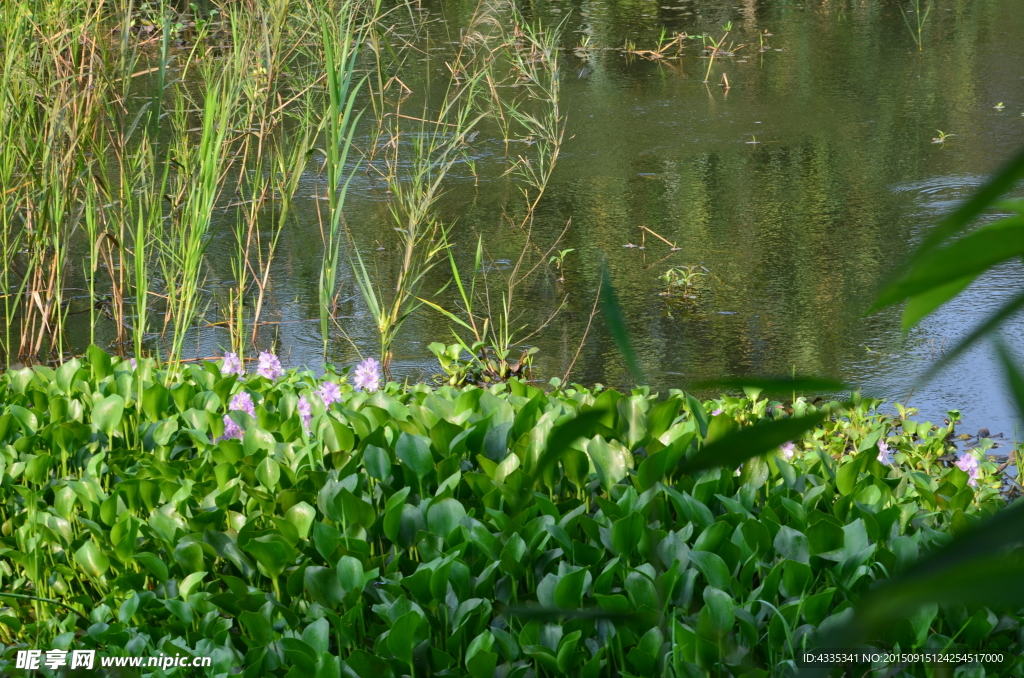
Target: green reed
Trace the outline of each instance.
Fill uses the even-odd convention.
[[[227,142],[239,93],[238,73],[229,66],[223,73],[208,83],[203,102],[201,129],[197,143],[186,133],[188,120],[185,114],[178,112],[175,123],[177,130],[174,153],[181,166],[179,170],[179,203],[175,207],[176,214],[172,216],[168,243],[164,250],[163,270],[167,281],[168,313],[174,329],[169,358],[172,363],[181,359],[185,338],[197,318],[201,301],[200,287],[204,272],[204,254],[209,241],[211,222],[231,159],[227,151]]]
[[[319,10],[320,40],[326,73],[327,106],[324,120],[327,191],[329,211],[326,227],[321,226],[324,248],[318,288],[321,336],[326,354],[330,318],[334,316],[333,305],[336,291],[340,249],[344,241],[342,230],[343,212],[347,190],[356,170],[347,170],[346,165],[361,112],[355,110],[356,99],[366,79],[356,77],[356,63],[361,42],[366,30],[356,7],[345,2],[336,14],[326,5]]]
[[[920,0],[913,0],[914,6],[912,11],[914,16],[914,22],[912,26],[906,10],[900,4],[900,9],[906,25],[919,51],[923,51],[923,29],[932,8],[930,1],[922,15]]]

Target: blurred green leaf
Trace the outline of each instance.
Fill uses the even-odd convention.
[[[771,421],[753,426],[744,427],[706,445],[694,455],[680,463],[679,472],[690,473],[698,470],[717,467],[735,468],[750,458],[768,453],[786,443],[797,439],[827,419],[829,412],[816,412],[804,416]]]
[[[631,344],[625,318],[619,305],[606,263],[602,263],[600,302],[608,330],[611,334],[618,348],[635,383],[640,384],[646,383],[645,379]]]

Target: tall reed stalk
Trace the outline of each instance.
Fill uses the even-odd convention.
[[[344,205],[348,187],[356,171],[345,167],[361,113],[355,110],[356,99],[367,78],[356,78],[356,65],[360,44],[365,36],[366,24],[359,25],[361,19],[354,4],[343,3],[335,14],[328,6],[322,8],[319,17],[321,31],[320,36],[326,73],[327,105],[324,119],[327,192],[329,211],[326,227],[320,226],[324,247],[318,287],[321,337],[326,355],[330,319],[334,314],[334,302],[336,291],[340,249],[344,241],[342,227]]]
[[[200,136],[195,146],[186,131],[187,119],[183,113],[178,115],[175,155],[181,165],[179,176],[181,183],[179,194],[181,202],[176,206],[171,221],[169,240],[164,249],[162,264],[167,285],[167,314],[174,327],[168,360],[173,364],[180,361],[186,336],[194,324],[200,311],[200,292],[204,271],[204,254],[209,241],[209,233],[214,210],[230,165],[227,142],[239,93],[237,74],[230,68],[208,81],[203,104]]]

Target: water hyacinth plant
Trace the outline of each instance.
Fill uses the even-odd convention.
[[[954,450],[954,430],[883,413],[879,401],[855,398],[848,404],[724,397],[707,403],[679,390],[660,397],[642,388],[631,393],[576,387],[546,391],[514,379],[485,389],[383,384],[376,359],[361,362],[352,381],[295,370],[243,382],[216,363],[186,365],[169,377],[150,360],[130,366],[97,350],[57,368],[29,368],[0,375],[0,671],[13,676],[16,650],[35,647],[94,649],[102,656],[147,655],[169,650],[213,658],[209,676],[243,671],[284,678],[298,661],[318,675],[593,676],[785,675],[800,652],[841,623],[873,586],[1002,506],[993,465],[980,460],[976,488],[961,468],[940,461]],[[1003,649],[1009,660],[986,666],[986,675],[1019,676],[1019,615],[991,602],[988,608],[933,608],[921,620],[890,625],[877,639],[889,648]],[[888,467],[878,462],[883,438],[901,461]]]

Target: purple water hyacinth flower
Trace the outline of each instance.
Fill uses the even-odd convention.
[[[223,421],[224,423],[224,434],[215,441],[233,439],[241,439],[244,432],[228,415],[224,415]]]
[[[137,362],[135,358],[129,358],[129,361],[133,370],[138,368],[137,367]]]
[[[236,374],[242,377],[245,373],[244,365],[237,353],[231,352],[226,354],[222,360],[221,370],[221,374]]]
[[[341,388],[335,382],[323,382],[319,388],[318,392],[326,408],[327,407],[336,402],[340,402],[342,398]]]
[[[245,391],[241,391],[232,398],[229,409],[243,411],[254,417],[256,417],[254,405],[251,395]]]
[[[878,461],[882,463],[890,466],[894,465],[894,459],[887,443],[883,440],[878,442],[878,446],[879,452],[878,457]]]
[[[297,409],[304,428],[307,434],[310,432],[310,424],[312,417],[312,412],[311,405],[305,395],[299,397]]]
[[[960,459],[956,463],[957,467],[969,475],[969,484],[973,487],[977,487],[977,482],[980,475],[980,469],[978,460],[969,452],[962,454]]]
[[[795,453],[795,444],[792,442],[788,442],[779,447],[786,460],[790,460],[794,457]]]
[[[259,356],[259,364],[257,370],[259,375],[271,380],[276,380],[284,375],[284,370],[278,357],[273,352],[261,352]]]
[[[711,412],[712,417],[713,416],[717,416],[721,414],[722,414],[723,410],[721,408],[717,408]]]
[[[369,392],[374,392],[380,388],[380,378],[379,363],[374,358],[370,357],[359,363],[356,369],[353,381],[354,388],[357,390],[365,390]]]
[[[235,410],[245,412],[251,416],[255,417],[255,407],[251,396],[248,392],[242,391],[235,395],[232,399],[229,405],[229,410]],[[229,415],[224,415],[223,419],[224,427],[224,434],[214,442],[227,439],[240,439],[244,433],[240,426],[239,427]]]

